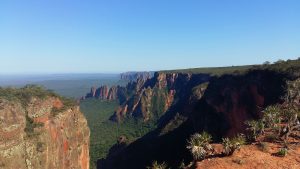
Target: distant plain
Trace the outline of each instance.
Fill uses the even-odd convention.
[[[0,75],[0,87],[21,87],[28,84],[33,84],[42,86],[59,94],[64,96],[73,98],[77,99],[84,95],[90,91],[91,87],[96,86],[94,87],[99,87],[102,85],[106,85],[110,86],[115,84],[122,85],[126,85],[127,82],[120,80],[119,74],[53,74],[49,75]]]

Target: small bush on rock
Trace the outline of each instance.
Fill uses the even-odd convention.
[[[212,154],[214,150],[210,143],[211,143],[212,139],[211,135],[205,132],[204,132],[201,134],[197,133],[191,136],[190,140],[188,141],[188,145],[187,147],[190,151],[193,157],[196,161],[205,159],[207,156]]]
[[[286,148],[281,148],[276,154],[276,156],[281,157],[285,157],[288,153],[288,149]]]
[[[246,143],[245,138],[243,135],[238,135],[238,136],[231,139],[227,138],[223,138],[222,141],[223,139],[222,143],[224,148],[224,152],[223,153],[228,156],[232,155],[235,151],[240,149],[242,145],[244,145]]]
[[[165,162],[161,163],[159,163],[156,161],[153,162],[151,167],[147,167],[147,169],[168,169],[167,164]]]

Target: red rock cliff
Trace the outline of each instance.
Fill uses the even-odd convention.
[[[141,79],[137,79],[137,82],[133,84],[134,93],[132,96],[127,99],[127,101],[122,104],[111,118],[113,120],[119,122],[127,116],[131,116],[145,120],[143,121],[147,121],[153,118],[158,118],[168,111],[173,104],[176,96],[185,102],[189,102],[189,101],[194,99],[189,97],[193,93],[193,95],[202,95],[204,91],[199,86],[199,90],[196,89],[194,93],[193,92],[193,88],[197,86],[202,84],[210,79],[210,76],[206,74],[199,74],[191,75],[193,74],[173,73],[155,73],[154,77],[145,81],[146,80]],[[189,109],[188,105],[187,107],[182,109]],[[128,88],[129,84],[126,89],[129,90]]]
[[[124,87],[116,86],[109,87],[106,85],[105,85],[98,88],[92,87],[90,93],[89,93],[82,99],[90,98],[94,98],[102,100],[106,100],[111,101],[116,100],[123,96],[121,92],[121,91],[125,89]]]
[[[48,97],[44,99],[32,98],[28,105],[25,107],[18,101],[10,101],[0,97],[0,168],[15,169],[89,169],[89,140],[90,132],[87,126],[87,122],[83,114],[79,111],[79,107],[75,107],[66,109],[61,112],[54,117],[52,112],[63,107],[62,103],[58,98],[52,97]]]

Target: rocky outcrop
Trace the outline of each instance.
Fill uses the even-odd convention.
[[[105,85],[98,88],[92,87],[90,93],[89,93],[84,97],[82,99],[90,98],[94,98],[102,100],[106,100],[111,101],[119,99],[123,99],[125,96],[124,97],[124,92],[125,88],[120,86],[115,86],[109,87],[106,85]]]
[[[52,96],[48,96],[42,99],[35,97],[30,98],[30,102],[25,105],[22,101],[12,100],[6,98],[0,97],[0,168],[15,169],[67,169],[71,168],[78,169],[89,169],[89,140],[90,132],[87,126],[87,121],[80,111],[78,106],[70,107],[66,108],[64,104],[59,98]]]
[[[143,86],[145,82],[151,78],[153,73],[151,72],[125,72],[127,73],[123,73],[120,75],[122,80],[127,80],[130,82],[125,86],[113,86],[109,87],[107,84],[99,87],[100,88],[92,87],[90,92],[86,94],[86,96],[81,97],[80,101],[89,98],[95,98],[101,100],[113,101],[118,100],[121,105],[134,94],[140,90]]]
[[[124,72],[126,73],[121,73],[120,76],[121,79],[124,80],[133,81],[137,81],[137,79],[141,79],[145,80],[149,79],[153,76],[153,72]]]
[[[259,119],[262,115],[261,110],[270,105],[281,102],[282,98],[286,93],[286,81],[299,77],[299,64],[294,64],[297,66],[286,66],[284,72],[276,67],[273,69],[260,69],[250,70],[244,73],[238,74],[232,74],[212,77],[204,74],[174,73],[156,73],[152,79],[146,81],[137,93],[116,112],[114,118],[122,121],[123,116],[141,118],[146,121],[154,116],[156,111],[155,106],[159,107],[163,112],[157,121],[158,127],[153,131],[129,145],[117,154],[109,155],[106,160],[99,161],[98,168],[103,169],[116,169],[125,167],[134,169],[143,168],[146,166],[150,166],[153,161],[166,162],[173,168],[177,168],[182,161],[192,161],[192,157],[186,148],[187,141],[192,133],[206,131],[213,135],[214,141],[220,141],[222,137],[230,137],[245,131],[245,121],[255,119]]]
[[[154,77],[148,80],[138,79],[134,86],[135,92],[133,96],[120,106],[111,119],[119,122],[127,116],[131,116],[137,118],[139,118],[146,122],[152,119],[159,118],[165,114],[171,107],[175,101],[186,102],[186,109],[188,109],[189,102],[193,102],[193,99],[189,99],[191,95],[195,96],[204,94],[205,86],[200,85],[208,82],[211,77],[207,74],[197,74],[169,73],[155,73]],[[184,108],[177,108],[178,111],[185,111]]]
[[[245,121],[254,119],[258,119],[262,117],[262,111],[266,106],[280,102],[281,98],[285,93],[286,81],[289,75],[267,70],[253,70],[244,75],[227,75],[212,79],[203,97],[197,103],[195,108],[190,115],[190,118],[196,131],[202,131],[204,130],[213,134],[217,140],[223,137],[230,137],[234,136],[238,133],[244,133],[246,128]]]

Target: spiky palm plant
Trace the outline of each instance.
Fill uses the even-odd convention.
[[[224,149],[224,154],[230,156],[228,155],[232,155],[235,151],[240,149],[242,145],[244,145],[246,143],[245,138],[243,135],[239,135],[231,139],[227,138],[223,138],[222,141],[222,142]]]
[[[250,120],[252,121],[247,121],[244,123],[248,126],[247,130],[249,133],[248,132],[248,137],[251,141],[255,141],[259,135],[264,133],[264,130],[265,126],[263,121],[261,120],[255,121],[257,120]]]
[[[191,136],[190,140],[188,142],[187,148],[189,149],[193,157],[196,161],[205,159],[207,156],[213,153],[213,148],[210,143],[211,143],[212,139],[211,134],[210,136],[207,132],[203,132],[202,134],[197,133]]]
[[[273,128],[271,129],[277,128],[281,121],[281,110],[279,106],[277,105],[272,105],[274,106],[270,106],[266,108],[263,112],[264,114],[263,118],[263,122],[264,122],[266,127]]]
[[[168,167],[166,163],[165,162],[161,163],[159,163],[156,161],[153,162],[151,167],[147,167],[147,169],[168,169]]]

